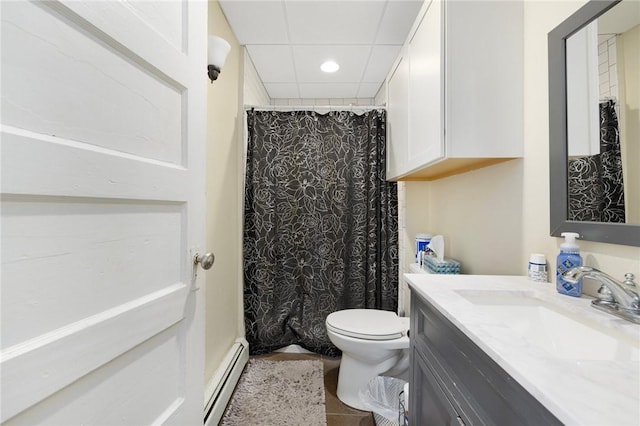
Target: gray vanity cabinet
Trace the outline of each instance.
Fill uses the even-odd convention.
[[[474,343],[427,301],[414,291],[411,298],[411,362],[410,425],[416,426],[445,425],[559,425],[563,424],[511,377]]]
[[[412,424],[427,425],[454,425],[463,424],[462,420],[455,409],[450,402],[446,394],[439,385],[439,381],[429,367],[421,354],[413,347],[412,352],[413,361],[412,365],[413,369],[411,378],[412,388],[410,395],[416,394],[419,396],[416,406],[412,400],[410,403],[411,411],[410,416],[420,421],[413,421]]]

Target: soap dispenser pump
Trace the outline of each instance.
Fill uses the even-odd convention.
[[[556,288],[559,293],[575,297],[580,297],[582,293],[582,279],[575,283],[571,283],[563,279],[562,274],[566,271],[582,265],[582,259],[579,253],[579,247],[575,241],[579,236],[579,234],[570,232],[564,232],[560,235],[565,238],[565,242],[560,245],[560,252],[557,257],[556,274]]]

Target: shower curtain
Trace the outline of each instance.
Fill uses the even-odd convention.
[[[611,99],[600,103],[600,154],[569,160],[569,167],[568,171],[569,181],[568,187],[569,193],[569,220],[603,222],[625,222],[624,190],[618,121],[615,106],[615,101]]]
[[[397,310],[398,268],[397,189],[395,183],[385,181],[385,112],[376,110],[357,115],[351,112],[331,112],[324,114],[308,111],[252,111],[248,113],[248,135],[244,219],[244,298],[246,334],[252,354],[266,353],[291,344],[297,344],[313,352],[333,356],[340,353],[329,341],[324,324],[327,315],[337,310],[352,308],[373,308],[393,311]]]

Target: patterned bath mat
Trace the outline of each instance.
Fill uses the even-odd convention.
[[[239,381],[221,422],[222,426],[274,426],[285,425],[326,426],[326,419],[323,362],[316,360],[278,361],[250,360]]]

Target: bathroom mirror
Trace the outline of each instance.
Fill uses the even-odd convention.
[[[591,0],[548,34],[549,66],[550,196],[551,235],[557,236],[566,231],[579,232],[581,239],[640,247],[640,69],[640,3],[636,0]]]

